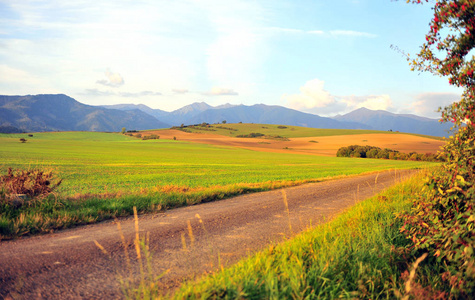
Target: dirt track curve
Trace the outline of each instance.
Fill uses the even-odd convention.
[[[193,278],[207,272],[215,270],[221,265],[228,265],[251,253],[261,250],[270,243],[282,241],[309,227],[328,220],[346,208],[383,190],[402,178],[415,174],[414,170],[381,172],[304,185],[285,189],[288,201],[289,214],[285,207],[281,190],[244,195],[222,201],[171,210],[164,213],[139,216],[140,233],[150,232],[150,249],[153,254],[153,268],[157,274],[170,270],[158,283],[165,292],[177,287],[185,279]],[[114,299],[122,297],[117,274],[130,274],[126,267],[125,253],[116,223],[111,221],[40,236],[0,242],[0,298],[13,299]],[[134,263],[133,239],[135,234],[133,217],[120,221]],[[109,256],[102,253],[95,243],[95,239],[108,251]],[[137,270],[136,262],[131,269]],[[184,250],[183,237],[187,246]]]

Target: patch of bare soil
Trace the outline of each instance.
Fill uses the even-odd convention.
[[[336,215],[352,205],[377,193],[415,172],[416,171],[388,171],[304,185],[285,189],[288,203],[288,212],[284,203],[282,190],[245,195],[225,200],[172,210],[158,214],[139,216],[140,235],[149,234],[151,251],[153,255],[150,265],[156,275],[169,271],[158,283],[163,292],[171,291],[187,279],[193,279],[207,272],[213,272],[274,243],[285,240],[310,227],[330,220]],[[124,297],[120,291],[119,276],[133,276],[136,280],[140,279],[139,265],[134,251],[135,224],[132,218],[120,220],[132,266],[127,267],[125,252],[116,222],[108,222],[61,231],[56,233],[0,243],[0,298],[9,299],[115,299]],[[96,246],[96,241],[108,252],[105,254]]]
[[[370,134],[318,137],[292,138],[288,141],[284,141],[256,138],[237,138],[213,134],[191,133],[187,133],[179,130],[169,129],[171,130],[149,131],[145,134],[159,134],[161,139],[173,139],[175,136],[177,140],[223,146],[236,147],[260,151],[307,154],[325,156],[335,156],[339,148],[351,145],[366,145],[397,150],[404,153],[417,152],[422,154],[429,153],[436,153],[445,142],[428,138],[405,134]]]

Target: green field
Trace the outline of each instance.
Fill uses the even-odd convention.
[[[0,204],[0,238],[9,238],[26,234],[38,233],[130,215],[135,206],[140,213],[161,211],[170,208],[217,200],[245,193],[261,191],[337,177],[389,169],[421,168],[433,164],[411,161],[358,159],[262,152],[230,147],[222,147],[171,140],[144,140],[113,133],[73,132],[34,133],[32,138],[26,134],[0,135],[0,173],[5,174],[8,168],[49,170],[64,181],[53,196],[18,209],[6,204]],[[27,138],[27,143],[20,143],[19,138]]]
[[[422,167],[420,162],[379,160],[363,160],[288,154],[260,152],[236,148],[215,146],[168,140],[156,140],[144,141],[118,134],[108,133],[76,132],[63,132],[59,133],[36,133],[33,138],[26,135],[0,135],[0,153],[1,161],[0,170],[4,173],[8,167],[17,168],[38,168],[51,169],[64,180],[58,192],[63,196],[82,194],[96,194],[116,192],[138,192],[144,189],[168,185],[174,185],[190,187],[209,187],[218,185],[222,186],[239,183],[260,183],[270,181],[286,181],[311,180],[386,169]],[[19,138],[26,137],[28,141],[24,143],[19,143]]]
[[[406,133],[371,130],[338,129],[324,129],[293,126],[288,126],[265,124],[234,123],[232,124],[213,124],[208,127],[195,126],[193,127],[186,127],[184,130],[195,133],[201,133],[216,134],[233,137],[240,135],[247,135],[251,133],[261,133],[267,136],[280,136],[288,138],[311,137],[338,136],[347,135],[370,134],[406,134]],[[419,136],[438,140],[442,140],[444,138],[417,134],[409,134],[412,135]]]

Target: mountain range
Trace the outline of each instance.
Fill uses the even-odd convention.
[[[0,132],[5,131],[9,128],[11,133],[13,131],[19,132],[60,131],[120,131],[122,127],[142,129],[159,128],[169,127],[169,125],[162,122],[150,115],[138,109],[125,111],[82,104],[74,99],[65,95],[60,94],[58,95],[38,95],[16,96],[0,96]]]
[[[436,120],[409,114],[396,114],[380,110],[374,111],[365,108],[361,108],[347,114],[330,118],[302,112],[280,106],[273,106],[258,104],[252,106],[227,104],[214,107],[202,102],[197,102],[171,112],[151,108],[142,104],[123,104],[103,106],[94,106],[83,104],[68,96],[61,94],[53,95],[0,96],[0,132],[71,131],[119,131],[124,127],[130,130],[138,130],[164,128],[174,126],[208,123],[220,123],[224,121],[231,123],[255,123],[288,125],[319,128],[388,130],[436,136],[448,136],[449,124],[441,124]]]

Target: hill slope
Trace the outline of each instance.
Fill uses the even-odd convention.
[[[0,126],[12,126],[25,131],[120,131],[122,127],[140,130],[140,129],[161,128],[169,127],[169,125],[159,121],[155,118],[140,110],[135,110],[125,111],[92,106],[83,104],[63,94],[57,95],[38,95],[16,96],[0,96]]]

